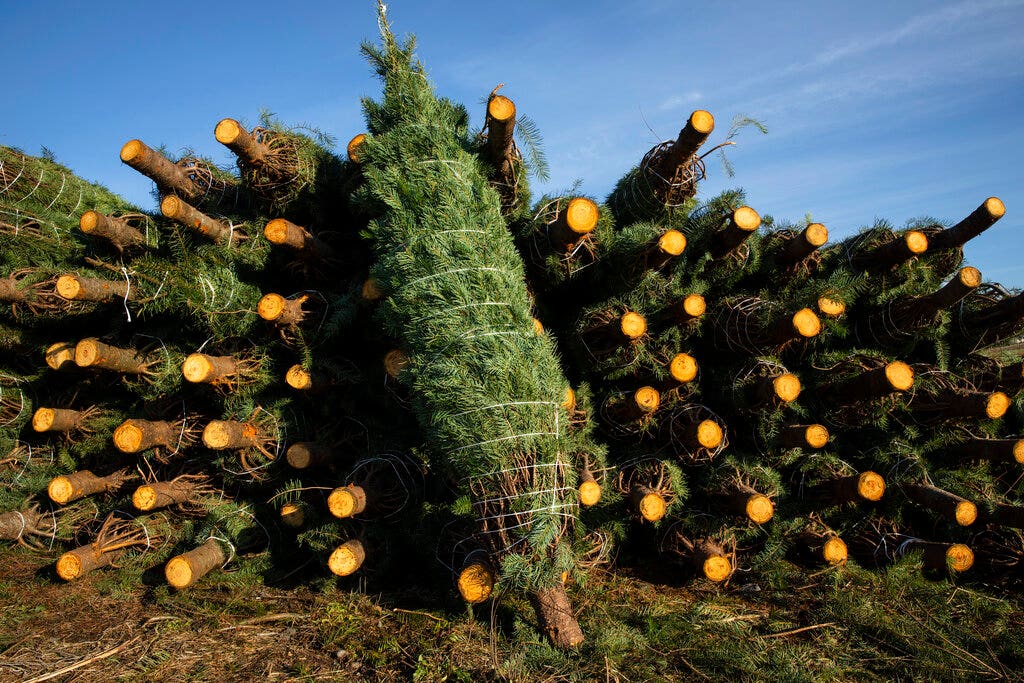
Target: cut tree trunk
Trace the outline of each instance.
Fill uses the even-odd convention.
[[[250,165],[260,165],[268,153],[268,148],[256,140],[237,120],[226,118],[220,121],[215,128],[215,139],[229,148],[244,163]]]
[[[365,560],[366,554],[364,546],[359,540],[353,539],[347,541],[333,551],[328,558],[328,568],[334,574],[342,577],[351,575],[359,569]]]
[[[911,230],[877,247],[871,252],[854,258],[854,266],[867,270],[886,270],[894,267],[926,252],[929,244],[928,239],[924,233],[916,230]]]
[[[355,485],[349,485],[333,489],[327,499],[328,508],[332,515],[341,519],[350,518],[365,511],[367,507],[367,493],[363,487]]]
[[[333,451],[327,446],[318,442],[299,442],[291,445],[287,450],[286,457],[287,461],[293,468],[300,469],[305,469],[323,464],[330,461],[333,457]]]
[[[90,236],[105,239],[120,251],[128,247],[146,244],[145,235],[122,219],[105,215],[97,211],[91,210],[86,212],[80,217],[79,227],[82,232]]]
[[[829,438],[829,431],[824,425],[818,424],[802,425],[789,425],[783,428],[778,437],[781,444],[790,448],[806,448],[819,449],[827,445]]]
[[[714,119],[710,112],[703,110],[695,110],[691,115],[675,141],[662,157],[655,172],[666,181],[671,181],[679,168],[690,160],[704,143],[714,129]]]
[[[955,494],[927,484],[903,484],[901,488],[908,499],[943,516],[961,526],[970,526],[977,520],[978,510],[975,504]]]
[[[540,630],[546,634],[554,646],[562,648],[572,648],[577,647],[583,643],[584,637],[578,622],[573,612],[572,607],[563,585],[559,583],[549,588],[537,589],[530,593],[529,597],[537,616]]]
[[[105,344],[94,338],[87,338],[78,342],[75,348],[75,363],[80,367],[108,370],[126,374],[147,374],[150,365],[144,354],[134,349],[123,349]]]
[[[214,420],[208,423],[204,429],[202,436],[202,440],[205,446],[214,450],[242,449],[257,446],[259,433],[257,426],[245,422]]]
[[[328,259],[335,255],[334,250],[324,242],[314,236],[305,228],[282,218],[277,218],[268,222],[264,229],[264,235],[268,241],[275,245],[287,247],[299,252],[304,256],[322,259]]]
[[[885,482],[883,476],[871,471],[866,471],[859,474],[842,477],[821,482],[809,488],[805,494],[807,498],[837,505],[858,501],[877,502],[883,497],[885,490]]]
[[[761,225],[761,218],[757,211],[748,206],[743,206],[734,210],[726,227],[713,234],[710,253],[714,259],[720,259],[730,254],[746,241]]]
[[[56,569],[58,576],[66,581],[77,579],[96,569],[109,566],[122,554],[124,550],[116,550],[109,552],[103,552],[90,544],[65,553],[57,560]]]
[[[236,233],[231,226],[208,216],[175,195],[166,195],[161,201],[160,205],[161,213],[166,217],[192,230],[218,244],[226,244],[231,246],[240,239],[241,235]]]
[[[1005,207],[1002,201],[996,197],[989,197],[973,212],[954,226],[932,235],[929,239],[930,250],[941,251],[960,247],[989,228],[1005,214]]]
[[[158,152],[149,147],[139,140],[135,139],[130,141],[123,146],[120,153],[120,160],[154,181],[161,193],[175,193],[190,200],[202,195],[202,189],[198,188],[185,171]]]
[[[137,419],[129,419],[116,428],[113,434],[113,441],[116,448],[125,453],[138,453],[156,447],[170,447],[176,444],[181,437],[181,428],[174,423],[167,421],[152,421]]]
[[[826,243],[828,239],[828,232],[826,227],[819,223],[812,223],[803,230],[800,234],[785,242],[778,254],[777,259],[778,265],[791,266],[801,262]]]
[[[98,477],[88,470],[82,470],[71,474],[58,476],[51,480],[48,486],[48,495],[53,502],[63,505],[88,496],[103,493],[115,493],[133,478],[126,471],[120,471],[104,477]]]
[[[222,542],[211,537],[203,545],[171,559],[165,566],[165,576],[169,584],[173,587],[180,590],[192,585],[208,573],[226,564],[230,558]]]
[[[288,299],[276,293],[268,293],[261,298],[257,306],[257,313],[262,319],[281,327],[286,327],[298,325],[305,319],[306,313],[302,306],[309,299],[308,295],[303,295],[293,299]]]
[[[238,363],[233,356],[214,356],[198,353],[193,353],[186,358],[182,366],[182,372],[185,379],[190,382],[212,384],[223,383],[237,376],[239,369]]]
[[[914,378],[914,370],[906,363],[899,361],[893,361],[881,367],[866,371],[849,379],[824,387],[822,395],[831,396],[839,405],[847,405],[865,400],[870,400],[888,395],[895,392],[905,392],[913,386]]]
[[[55,288],[58,295],[68,300],[75,301],[108,302],[135,298],[130,296],[130,286],[128,281],[111,281],[95,278],[86,278],[73,274],[65,274],[58,277]]]
[[[578,197],[569,201],[565,208],[560,211],[554,223],[550,226],[549,233],[550,242],[555,249],[566,252],[571,251],[582,239],[596,228],[599,217],[598,205],[588,198]]]
[[[195,486],[188,481],[171,480],[173,481],[154,482],[137,487],[132,496],[132,505],[141,512],[148,512],[187,502],[194,496]]]

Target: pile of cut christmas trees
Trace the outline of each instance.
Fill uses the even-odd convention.
[[[71,581],[93,570],[159,572],[181,590],[220,570],[242,579],[312,563],[339,576],[381,571],[419,553],[440,558],[466,601],[484,601],[496,590],[527,593],[541,628],[559,646],[583,641],[565,588],[626,541],[635,555],[673,560],[683,580],[726,582],[737,568],[781,563],[882,565],[918,552],[925,571],[998,579],[1024,560],[1021,411],[1024,368],[1008,342],[1024,331],[1024,296],[1012,294],[963,263],[962,246],[1004,215],[994,196],[953,226],[926,220],[898,230],[883,222],[831,246],[824,224],[774,224],[733,191],[697,201],[714,118],[697,110],[677,137],[649,151],[603,203],[581,196],[531,198],[513,101],[492,91],[482,132],[471,130],[466,108],[434,95],[410,43],[397,42],[382,15],[382,45],[362,48],[384,83],[383,99],[364,102],[368,132],[352,139],[342,160],[321,134],[264,120],[251,130],[231,118],[217,123],[214,136],[238,157],[237,173],[190,155],[176,160],[136,139],[123,146],[120,159],[156,182],[160,213],[147,213],[48,160],[0,147],[0,392],[0,537],[54,557],[57,575]]]

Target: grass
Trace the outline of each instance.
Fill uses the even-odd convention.
[[[224,575],[177,594],[154,582],[129,588],[112,573],[100,573],[70,587],[50,578],[44,568],[50,560],[9,548],[0,552],[0,681],[28,678],[84,661],[74,680],[231,680],[594,681],[760,680],[813,681],[900,679],[905,680],[1015,680],[1024,669],[1024,613],[1019,594],[968,581],[960,583],[923,577],[913,555],[886,570],[865,570],[854,565],[812,573],[780,561],[769,576],[748,574],[727,587],[675,580],[665,566],[640,566],[595,574],[587,586],[570,587],[588,641],[576,652],[554,650],[538,635],[528,602],[513,595],[469,610],[454,599],[425,604],[417,586],[400,593],[374,592],[372,579],[284,590]],[[116,654],[88,661],[120,646]]]

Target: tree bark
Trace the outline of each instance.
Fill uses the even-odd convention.
[[[119,300],[124,300],[126,296],[131,300],[128,281],[112,281],[95,278],[86,278],[71,274],[65,274],[58,277],[55,288],[58,294],[65,299],[76,301],[108,302]]]
[[[180,428],[172,422],[166,421],[152,421],[137,419],[129,419],[122,423],[113,433],[113,443],[123,453],[138,453],[154,447],[170,447],[175,444],[180,435]]]
[[[57,560],[56,571],[59,576],[66,581],[77,579],[96,569],[109,566],[122,554],[124,550],[117,550],[109,552],[100,552],[94,545],[90,544],[65,553]]]
[[[268,152],[267,147],[259,142],[234,119],[226,118],[220,121],[215,128],[215,138],[231,150],[245,165],[259,165],[264,159]]]
[[[529,597],[536,613],[541,631],[547,635],[554,646],[562,648],[574,648],[582,644],[584,640],[584,636],[573,612],[571,604],[562,583],[548,588],[538,589],[532,592]]]
[[[89,338],[79,341],[75,348],[75,362],[78,367],[103,369],[126,374],[145,374],[148,370],[149,365],[142,353],[134,349],[123,349],[105,344],[94,338]]]
[[[160,209],[164,216],[194,231],[218,244],[227,244],[231,247],[236,242],[239,236],[234,234],[230,226],[220,221],[209,217],[177,196],[167,195],[161,200]]]
[[[960,247],[989,228],[1005,214],[1005,207],[1002,201],[996,197],[989,197],[979,207],[953,227],[934,234],[929,238],[930,249],[936,251],[946,250]]]
[[[743,206],[733,210],[728,224],[721,230],[715,233],[712,237],[711,254],[714,259],[721,259],[734,251],[756,231],[761,223],[761,218],[755,210],[747,206]]]
[[[91,210],[86,212],[81,216],[79,226],[81,231],[85,234],[107,240],[120,251],[127,247],[142,245],[146,243],[144,234],[121,219],[105,215],[99,212]]]
[[[202,194],[201,189],[196,186],[185,171],[158,152],[149,147],[139,140],[135,139],[130,141],[123,146],[120,153],[120,157],[122,161],[155,182],[161,194],[170,193],[175,193],[189,199],[193,199]]]
[[[224,565],[230,559],[220,540],[210,538],[203,545],[171,559],[165,566],[165,576],[169,584],[173,587],[180,590],[192,585],[208,573]]]

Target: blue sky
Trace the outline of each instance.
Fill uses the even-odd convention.
[[[521,0],[511,3],[393,0],[388,9],[396,31],[418,35],[419,53],[440,93],[468,104],[478,125],[483,111],[479,102],[497,83],[541,127],[552,178],[537,191],[558,191],[581,179],[583,192],[600,197],[657,141],[674,137],[691,110],[702,107],[715,113],[720,139],[734,114],[751,115],[770,127],[767,137],[745,130],[730,154],[737,176],[730,180],[714,161],[701,194],[739,185],[747,190],[749,203],[762,213],[795,221],[809,213],[839,239],[881,217],[899,225],[919,215],[956,221],[992,194],[1005,200],[1008,216],[968,246],[968,258],[989,279],[1024,288],[1024,0],[982,0],[963,2],[671,2],[667,0],[550,3]],[[264,107],[288,123],[307,123],[333,134],[341,146],[363,128],[359,97],[380,92],[358,50],[360,40],[376,36],[372,0],[276,3],[19,2],[0,0],[0,44],[4,45],[5,102],[0,109],[0,143],[36,153],[43,144],[72,169],[152,209],[148,182],[118,161],[119,146],[134,137],[175,150],[190,148],[230,165],[230,154],[213,140],[213,125],[225,115],[252,122]]]

